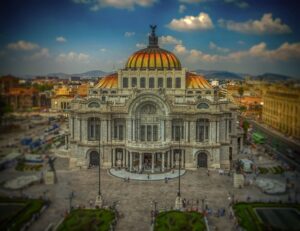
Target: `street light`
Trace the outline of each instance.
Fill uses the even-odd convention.
[[[98,196],[97,194],[95,205],[101,207],[102,207],[103,203],[103,201],[101,193],[101,182],[100,165],[101,163],[100,158],[101,160],[100,155],[100,141],[101,143],[100,136],[100,123],[98,127],[99,128],[98,133],[98,147],[99,151],[98,149],[99,154],[98,173]],[[94,114],[94,125],[95,141],[97,137],[97,133],[96,118]]]
[[[179,127],[179,170],[178,185],[178,191],[177,196],[179,197],[181,196],[180,185],[181,181],[180,183],[180,178],[181,162],[181,149],[180,145],[181,135],[181,127]]]

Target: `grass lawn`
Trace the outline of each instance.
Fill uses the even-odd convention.
[[[75,209],[77,210],[73,210],[58,228],[57,231],[79,231],[83,230],[96,231],[109,231],[111,223],[112,223],[115,218],[115,215],[113,211],[104,209],[98,209],[94,210],[90,209]]]
[[[165,212],[159,213],[155,220],[154,231],[201,231],[206,230],[204,221],[203,219],[203,215],[197,212],[188,212],[172,211],[168,211],[170,212]]]
[[[239,223],[245,230],[250,231],[263,231],[267,229],[266,227],[267,225],[262,222],[258,217],[257,213],[255,211],[256,208],[275,208],[273,209],[280,208],[294,208],[300,211],[300,205],[289,204],[269,203],[248,203],[240,202],[242,203],[238,203],[233,206],[234,211]],[[276,218],[280,220],[280,217]]]
[[[1,230],[9,230],[13,231],[16,230],[20,230],[22,226],[32,218],[33,214],[37,213],[41,210],[45,203],[43,200],[35,199],[24,199],[8,198],[0,197],[0,224]]]

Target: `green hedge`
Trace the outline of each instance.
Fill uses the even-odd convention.
[[[24,224],[31,220],[31,219],[33,215],[39,213],[39,212],[45,204],[46,203],[42,200],[38,199],[20,199],[8,198],[0,197],[0,202],[9,204],[11,202],[12,206],[17,203],[25,205],[24,206],[24,207],[16,211],[13,215],[9,216],[2,220],[0,224],[1,228],[1,229],[5,230],[16,231],[21,229]]]
[[[113,211],[104,209],[76,209],[71,212],[65,219],[62,224],[58,227],[57,231],[79,231],[83,230],[96,231],[109,231],[110,227],[113,222],[115,218],[115,215]]]
[[[171,211],[167,211],[169,212],[165,212],[159,213],[155,220],[154,229],[154,231],[171,231],[169,230],[176,231],[201,231],[206,230],[204,221],[203,216],[203,215],[197,212],[189,212]]]

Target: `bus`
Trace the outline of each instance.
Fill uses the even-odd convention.
[[[266,139],[261,133],[255,132],[252,134],[252,141],[253,139],[254,143],[259,144],[264,144],[266,140]]]

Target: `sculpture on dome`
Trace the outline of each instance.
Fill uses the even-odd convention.
[[[151,34],[152,36],[156,36],[155,33],[155,32],[157,25],[150,25],[151,31],[152,31]]]

